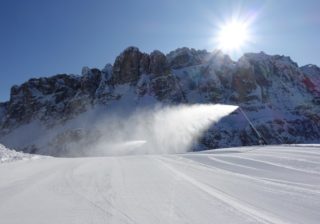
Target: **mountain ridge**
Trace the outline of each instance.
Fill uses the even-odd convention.
[[[320,143],[320,69],[314,65],[308,65],[300,67],[289,57],[277,55],[268,55],[263,52],[257,53],[246,53],[238,61],[234,61],[228,56],[219,51],[210,52],[186,48],[179,48],[166,54],[156,50],[149,54],[141,52],[137,47],[128,47],[116,58],[113,65],[108,64],[102,69],[83,67],[81,75],[59,74],[51,77],[33,78],[19,86],[12,86],[10,94],[10,101],[0,103],[0,141],[9,146],[23,151],[35,153],[41,151],[42,154],[58,154],[56,145],[46,153],[47,149],[39,150],[40,146],[45,148],[61,136],[67,136],[65,142],[69,139],[76,142],[88,135],[89,131],[85,128],[79,128],[73,125],[67,129],[68,123],[79,116],[90,111],[95,111],[102,106],[107,112],[115,107],[124,107],[131,111],[145,106],[158,104],[167,105],[192,104],[227,104],[238,105],[241,109],[215,124],[202,136],[194,150],[234,146],[242,146],[258,144],[261,140],[259,134],[264,138],[264,142],[268,144],[291,143]],[[48,132],[59,127],[59,131],[46,143],[38,144],[35,135],[22,143],[16,143],[14,139],[19,138],[24,134],[19,132],[21,127],[37,122]]]

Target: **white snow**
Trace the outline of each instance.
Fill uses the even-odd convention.
[[[20,152],[14,151],[16,150],[6,148],[4,145],[0,144],[0,163],[9,162],[11,162],[21,160],[25,160],[39,158],[41,157],[37,155],[28,154]]]
[[[113,157],[69,158],[50,158],[43,160],[37,160],[0,164],[0,219],[2,223],[109,223],[209,223],[319,223],[320,217],[320,147],[315,145],[309,146],[282,146],[252,147],[234,148],[173,155],[148,155]]]

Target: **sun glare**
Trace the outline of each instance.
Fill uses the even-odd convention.
[[[248,26],[245,22],[237,21],[231,21],[231,22],[221,25],[217,37],[218,46],[221,50],[229,52],[230,51],[239,51],[249,40],[249,33]]]

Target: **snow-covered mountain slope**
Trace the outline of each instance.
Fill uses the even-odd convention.
[[[320,148],[314,145],[313,147],[303,146],[276,146],[237,148],[173,155],[149,155],[113,157],[57,158],[0,164],[0,211],[1,223],[68,223],[160,223],[197,223],[201,224],[224,223],[288,223],[292,224],[319,223],[320,217]]]
[[[83,145],[85,141],[90,146],[93,140],[109,138],[114,129],[106,127],[102,133],[93,125],[104,123],[105,127],[113,126],[105,122],[105,118],[116,117],[120,120],[145,111],[173,105],[210,104],[229,104],[239,106],[238,110],[210,126],[193,146],[191,150],[199,150],[234,146],[253,145],[263,142],[267,144],[300,143],[320,143],[320,92],[319,85],[320,69],[316,66],[308,66],[300,67],[288,57],[276,55],[268,55],[262,52],[245,54],[236,62],[219,51],[210,52],[184,48],[180,48],[165,55],[158,50],[148,54],[141,52],[135,47],[128,47],[117,57],[113,65],[108,64],[102,69],[83,67],[81,76],[61,74],[47,78],[31,79],[19,86],[12,86],[9,102],[0,103],[0,142],[10,147],[27,152],[57,155],[65,154],[69,149],[67,145]],[[167,119],[166,123],[175,122]]]

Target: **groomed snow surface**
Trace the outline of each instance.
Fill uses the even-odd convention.
[[[0,164],[0,223],[8,224],[17,223],[52,223],[56,224],[89,223],[150,223],[154,224],[175,223],[224,223],[320,223],[320,148],[316,146],[305,146],[279,146],[235,148],[195,153],[172,155],[144,155],[113,157],[70,158],[51,158],[5,163]]]

